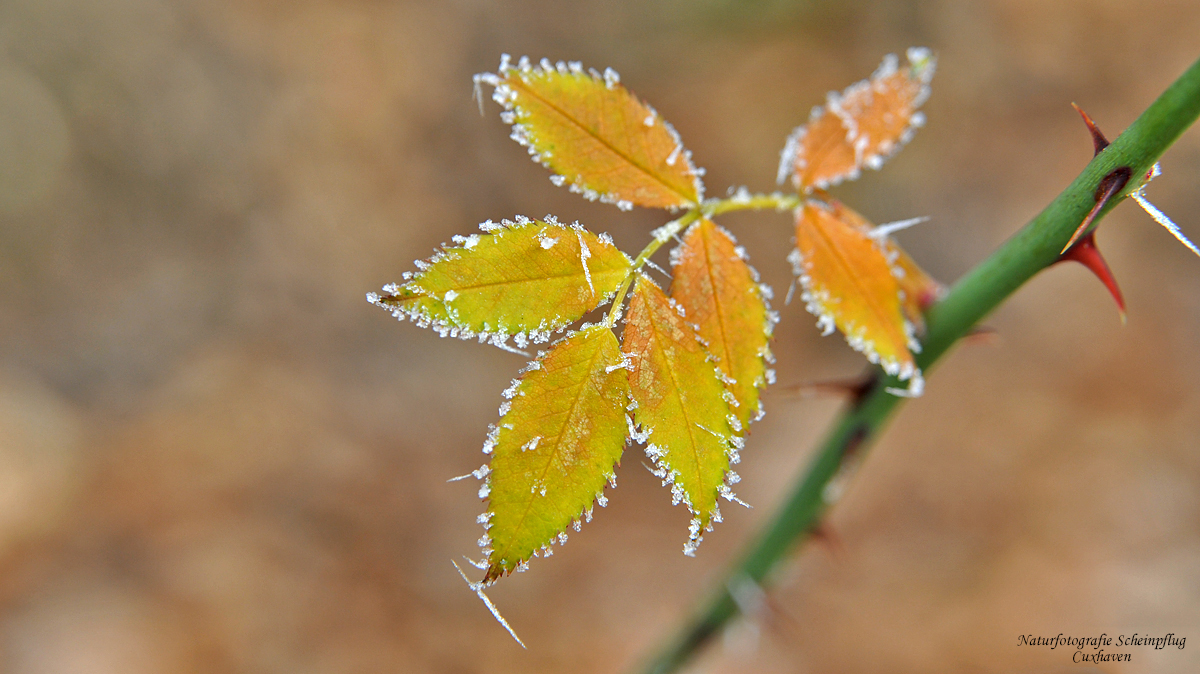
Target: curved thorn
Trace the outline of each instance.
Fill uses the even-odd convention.
[[[1095,195],[1095,204],[1060,252],[1060,255],[1065,254],[1081,237],[1101,211],[1127,184],[1132,171],[1127,167],[1120,167],[1112,171],[1101,180]]]
[[[1072,101],[1071,106],[1080,114],[1088,128],[1093,140],[1094,148],[1094,156],[1100,154],[1110,143],[1094,122],[1086,112]]]
[[[1066,253],[1061,257],[1060,261],[1072,260],[1081,263],[1093,273],[1107,288],[1118,306],[1122,323],[1126,324],[1126,309],[1122,294],[1111,271],[1095,243],[1094,232],[1090,232],[1082,238]]]
[[[992,346],[998,345],[1002,340],[999,331],[991,326],[981,325],[977,325],[970,330],[964,337],[964,343]]]
[[[846,550],[842,540],[835,530],[830,527],[827,523],[822,521],[811,530],[811,535],[814,541],[825,546],[835,560],[842,561],[846,556]]]
[[[822,381],[808,382],[782,387],[783,391],[800,395],[805,398],[826,395],[845,396],[855,405],[868,394],[877,382],[877,375],[873,372],[859,377]]]

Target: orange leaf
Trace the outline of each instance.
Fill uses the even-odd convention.
[[[828,204],[809,198],[797,213],[796,227],[797,249],[793,251],[792,260],[803,287],[807,309],[818,317],[818,324],[828,334],[836,327],[843,332],[852,347],[866,355],[871,362],[880,364],[887,373],[913,380],[912,392],[919,395],[921,379],[910,350],[920,350],[910,325],[901,310],[900,287],[884,252],[869,234],[862,216],[836,202]]]
[[[493,428],[484,451],[493,454],[487,485],[481,493],[489,499],[486,521],[489,566],[485,578],[486,583],[512,571],[540,550],[547,554],[552,541],[566,541],[565,528],[583,517],[590,521],[593,499],[604,500],[602,492],[622,454],[627,433],[626,410],[629,398],[628,375],[613,331],[601,325],[583,329],[559,342],[535,361],[526,375],[504,394],[511,400],[502,407],[502,424]]]
[[[544,59],[535,67],[524,56],[514,68],[505,55],[496,74],[480,74],[476,80],[494,86],[493,99],[505,107],[504,119],[512,125],[512,138],[528,148],[533,157],[556,174],[551,180],[591,199],[614,204],[626,211],[634,205],[673,209],[697,205],[703,197],[702,172],[694,167],[674,128],[622,86],[616,73],[610,69],[602,75],[593,70],[586,73],[578,63],[555,65]]]
[[[907,254],[891,236],[883,235],[868,221],[859,214],[835,201],[831,200],[838,217],[846,223],[862,232],[867,233],[880,245],[891,268],[892,274],[897,280],[902,311],[916,334],[925,334],[924,312],[935,302],[945,295],[946,287],[928,274]]]
[[[729,464],[737,462],[737,452],[742,443],[731,422],[735,422],[724,386],[692,328],[680,314],[679,307],[645,276],[639,275],[631,299],[622,340],[623,349],[631,362],[629,375],[630,389],[636,405],[635,418],[643,431],[634,438],[647,444],[646,451],[657,467],[655,474],[671,485],[674,503],[685,502],[694,515],[684,553],[691,555],[713,520],[721,521],[717,501],[718,495],[734,498],[726,483]],[[728,472],[729,483],[737,481],[736,474]]]
[[[737,403],[735,411],[743,428],[762,412],[758,391],[774,377],[765,364],[772,359],[768,345],[774,322],[774,313],[769,311],[757,274],[743,259],[744,253],[727,232],[708,219],[704,219],[691,226],[680,244],[671,254],[672,275],[671,296],[685,309],[687,319],[697,326],[698,334],[705,342]]]
[[[797,188],[807,193],[814,188],[822,189],[859,176],[862,167],[879,169],[885,161],[909,140],[915,129],[923,125],[925,119],[917,110],[929,95],[928,83],[934,74],[934,59],[927,48],[910,48],[907,53],[910,66],[900,71],[895,55],[888,55],[870,79],[856,83],[840,93],[829,92],[826,106],[814,108],[807,124],[797,128],[789,138],[782,154],[779,176],[780,184],[789,175]]]

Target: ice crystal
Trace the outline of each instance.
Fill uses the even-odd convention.
[[[452,564],[471,590],[474,591],[483,602],[493,616],[522,648],[527,648],[521,640],[493,603],[483,591],[484,583],[472,583],[452,559]]]

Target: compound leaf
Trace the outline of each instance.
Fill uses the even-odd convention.
[[[671,297],[685,309],[687,320],[696,325],[698,334],[705,343],[736,402],[735,413],[743,428],[760,412],[759,389],[766,385],[768,378],[767,362],[771,357],[768,345],[774,324],[774,313],[769,311],[756,273],[744,260],[744,253],[727,232],[708,219],[703,219],[691,226],[671,255],[672,274]]]
[[[614,246],[608,235],[596,235],[577,225],[566,226],[551,218],[541,221],[518,218],[516,222],[481,224],[484,233],[454,238],[458,245],[444,249],[429,260],[416,263],[420,272],[406,274],[407,283],[385,287],[386,295],[369,294],[368,299],[400,318],[408,317],[423,327],[432,326],[444,336],[489,338],[500,344],[511,334],[520,347],[527,340],[546,342],[550,336],[609,300],[632,267],[629,258]]]
[[[635,419],[643,434],[636,439],[647,442],[646,452],[656,464],[658,476],[671,485],[674,503],[685,502],[694,515],[684,554],[692,554],[711,522],[720,519],[717,495],[732,496],[725,483],[730,463],[735,461],[742,441],[734,429],[728,395],[713,365],[690,325],[680,314],[679,307],[645,276],[638,276],[631,299],[622,341],[623,350],[630,360],[629,383],[636,406]],[[729,480],[737,480],[730,472]]]
[[[529,149],[531,156],[555,173],[553,181],[587,197],[628,209],[634,205],[673,209],[698,205],[704,195],[700,175],[672,126],[622,86],[616,73],[610,69],[603,74],[584,71],[578,63],[551,63],[544,59],[535,67],[524,56],[514,68],[505,55],[497,74],[480,74],[476,80],[494,85],[493,99],[505,107],[504,119],[512,125],[512,138]]]
[[[511,399],[502,406],[501,424],[492,430],[485,450],[493,453],[487,487],[488,566],[485,583],[510,573],[539,550],[548,551],[552,541],[565,539],[565,528],[582,517],[590,519],[593,499],[604,499],[602,492],[622,454],[627,433],[626,410],[630,396],[627,374],[616,338],[609,328],[599,325],[583,329],[559,342],[530,365],[531,369],[505,395]]]
[[[841,330],[852,347],[866,355],[871,362],[880,364],[887,373],[913,380],[914,393],[919,393],[920,375],[909,349],[920,349],[913,335],[913,327],[905,318],[901,307],[899,283],[880,244],[871,237],[864,218],[836,201],[828,204],[809,198],[797,212],[796,229],[797,248],[793,252],[792,261],[803,288],[803,298],[809,311],[818,317],[818,324],[828,335],[835,327]]]
[[[807,192],[814,188],[823,189],[847,179],[856,179],[864,166],[878,170],[885,161],[909,140],[915,130],[924,124],[924,116],[916,111],[929,95],[929,82],[934,74],[934,59],[927,48],[910,48],[906,54],[910,65],[901,71],[895,55],[889,54],[870,79],[852,85],[841,93],[829,92],[826,107],[815,107],[807,124],[797,128],[789,138],[782,154],[779,177],[781,183],[790,175],[797,188]]]

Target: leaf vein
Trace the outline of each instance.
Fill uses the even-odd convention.
[[[509,80],[514,83],[520,80],[520,88],[565,119],[571,124],[587,135],[592,137],[595,141],[679,197],[686,203],[694,203],[693,198],[670,184],[650,169],[644,166],[601,136],[597,134],[557,105],[536,92],[518,77],[516,80]]]

